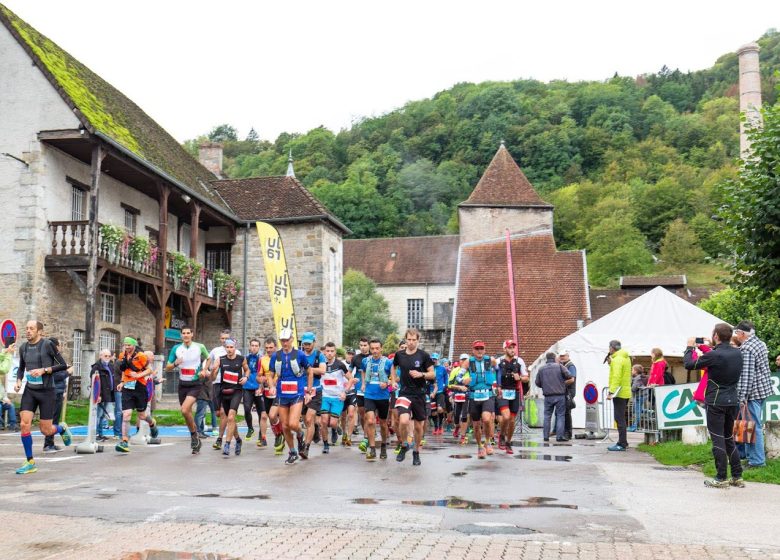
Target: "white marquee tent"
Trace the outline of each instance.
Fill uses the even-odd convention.
[[[652,348],[659,347],[667,357],[682,357],[688,337],[710,337],[714,325],[722,321],[713,315],[686,301],[662,287],[657,287],[652,290],[552,345],[548,351],[557,352],[568,350],[578,372],[576,403],[577,407],[572,412],[573,426],[585,427],[585,405],[581,391],[587,381],[593,381],[600,390],[608,384],[609,366],[603,363],[610,341],[614,339],[620,340],[624,349],[633,357],[649,356]],[[533,372],[546,362],[543,353],[530,368]],[[532,382],[532,394],[537,390]]]

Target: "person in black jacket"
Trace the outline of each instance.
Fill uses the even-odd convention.
[[[108,439],[103,435],[102,424],[103,419],[109,416],[109,409],[113,406],[108,403],[114,403],[114,391],[119,379],[121,379],[116,363],[112,359],[112,352],[106,348],[100,351],[99,359],[91,367],[90,376],[93,388],[95,376],[98,376],[100,381],[99,390],[99,394],[97,398],[97,416],[96,431],[97,441],[105,441]]]
[[[55,400],[53,424],[56,426],[60,424],[63,406],[67,384],[67,377],[72,373],[72,368],[67,368],[59,371],[55,371],[52,375],[54,383],[55,393]],[[51,453],[59,451],[61,448],[54,443],[54,434],[45,436],[44,440],[43,449],[43,453]],[[58,338],[50,337],[49,339],[56,349],[59,354],[61,350]]]
[[[715,325],[711,340],[715,346],[712,351],[700,355],[695,361],[692,354],[696,345],[695,338],[689,338],[683,360],[685,368],[689,370],[699,370],[707,367],[708,379],[705,395],[707,425],[712,442],[712,452],[715,460],[717,473],[714,479],[704,481],[706,486],[716,488],[726,488],[730,486],[744,487],[742,476],[742,467],[737,449],[733,439],[733,426],[738,413],[739,398],[737,388],[741,373],[743,360],[740,350],[729,345],[733,332],[731,326],[723,322]],[[727,480],[727,470],[730,463],[732,479]]]

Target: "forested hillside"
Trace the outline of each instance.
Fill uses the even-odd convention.
[[[615,76],[602,82],[540,82],[531,80],[458,84],[425,100],[411,102],[383,116],[365,119],[338,134],[320,127],[303,134],[282,134],[273,142],[261,140],[254,131],[241,141],[231,125],[216,126],[207,137],[225,143],[225,172],[232,177],[279,175],[286,171],[288,150],[292,150],[297,177],[360,237],[419,235],[458,232],[456,205],[467,198],[502,140],[541,195],[556,206],[555,232],[560,248],[588,248],[591,283],[608,286],[621,274],[680,271],[717,258],[724,250],[714,215],[723,198],[718,184],[735,175],[739,153],[738,66],[736,54],[723,55],[710,69],[687,73],[662,68],[660,72],[634,77]],[[760,39],[764,102],[776,102],[776,72],[780,67],[780,33],[770,30]],[[186,142],[193,154],[204,137]]]

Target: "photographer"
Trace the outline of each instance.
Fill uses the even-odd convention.
[[[712,336],[712,341],[715,346],[713,350],[694,359],[693,354],[696,344],[696,338],[689,338],[683,360],[685,368],[689,370],[699,370],[706,367],[708,371],[708,381],[705,394],[707,425],[712,442],[712,451],[715,461],[717,474],[715,478],[704,482],[705,486],[715,488],[744,487],[742,476],[742,465],[732,436],[734,422],[737,416],[739,400],[737,389],[743,366],[743,358],[739,349],[731,347],[729,343],[733,333],[732,329],[728,324],[720,323],[715,325]],[[732,479],[727,480],[727,470],[730,463]]]

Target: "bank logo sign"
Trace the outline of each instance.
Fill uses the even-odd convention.
[[[655,407],[659,430],[676,429],[687,426],[706,426],[706,416],[704,407],[694,401],[693,394],[699,383],[691,383],[679,385],[670,385],[655,388]],[[780,375],[774,374],[770,377],[773,393],[765,401],[763,415],[763,421],[780,421]]]

